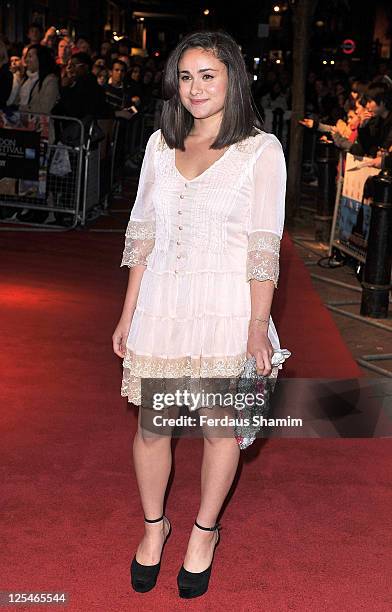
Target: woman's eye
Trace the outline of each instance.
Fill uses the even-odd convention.
[[[203,80],[206,76],[208,78],[204,80],[208,80],[214,78],[213,75],[205,74],[203,76]],[[179,78],[184,81],[184,80],[188,80],[190,79],[189,75],[184,75]]]

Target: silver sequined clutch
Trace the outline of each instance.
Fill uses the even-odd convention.
[[[251,358],[247,359],[237,385],[237,393],[243,394],[248,397],[249,403],[245,402],[243,409],[237,409],[236,416],[236,423],[234,431],[240,449],[245,449],[253,443],[257,435],[263,437],[262,418],[267,419],[270,409],[270,400],[276,384],[276,376],[264,376],[257,374],[256,363],[256,358],[252,356]],[[286,349],[275,349],[271,362],[272,367],[280,366],[287,358],[291,356],[291,352]]]

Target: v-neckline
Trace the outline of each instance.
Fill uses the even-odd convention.
[[[201,173],[195,177],[191,179],[186,178],[178,169],[176,163],[176,149],[174,146],[172,150],[173,152],[173,162],[174,168],[179,177],[188,183],[190,183],[202,177],[209,171],[214,167],[219,164],[220,161],[224,159],[234,146],[234,144],[229,145],[228,149],[224,152],[222,156],[220,157]]]

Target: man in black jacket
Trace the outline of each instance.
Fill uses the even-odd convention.
[[[53,110],[53,114],[73,117],[81,119],[87,116],[92,116],[96,118],[108,118],[113,117],[114,113],[109,104],[107,104],[104,92],[98,84],[95,75],[91,74],[92,62],[90,55],[80,52],[73,55],[68,61],[66,83],[60,90],[60,99]]]

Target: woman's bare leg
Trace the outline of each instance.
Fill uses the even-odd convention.
[[[144,516],[149,519],[154,519],[163,515],[163,509],[164,497],[172,466],[171,435],[157,435],[143,429],[141,425],[141,418],[142,408],[139,408],[138,429],[135,435],[133,445],[133,457],[136,475]],[[163,520],[156,523],[148,523],[143,520],[145,532],[136,552],[137,561],[144,565],[153,565],[159,562],[164,541],[169,529],[169,524],[167,520]]]
[[[204,449],[201,470],[201,503],[196,519],[199,524],[206,527],[214,526],[224,501],[230,489],[237,470],[240,454],[240,450],[232,428],[228,428],[224,437],[214,437],[214,429],[206,427],[204,431]],[[204,531],[193,525],[184,562],[185,569],[192,572],[200,572],[207,568],[211,563],[217,535],[216,531]],[[210,415],[211,411],[202,409],[199,413]]]

